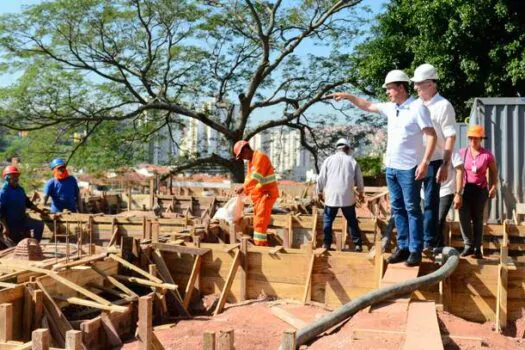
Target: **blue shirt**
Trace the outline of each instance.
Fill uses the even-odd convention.
[[[51,212],[54,213],[60,212],[66,209],[72,212],[77,212],[77,200],[79,197],[79,188],[76,180],[73,176],[69,176],[62,180],[57,180],[56,178],[52,178],[45,184],[44,191],[45,196],[51,197]]]
[[[25,215],[28,199],[26,196],[25,191],[19,186],[15,187],[7,186],[0,191],[0,213],[5,219],[10,231],[14,232],[23,231],[25,220]]]

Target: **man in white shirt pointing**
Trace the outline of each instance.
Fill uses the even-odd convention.
[[[388,118],[388,134],[386,164],[386,174],[393,214],[397,230],[397,250],[388,258],[387,263],[397,263],[404,262],[408,266],[416,266],[420,264],[423,245],[423,218],[420,206],[420,192],[422,181],[425,177],[436,142],[436,133],[432,124],[429,111],[422,102],[411,97],[408,90],[409,78],[403,71],[393,70],[388,73],[383,86],[390,101],[386,103],[373,103],[362,98],[346,93],[335,93],[328,96],[339,100],[346,99],[362,110],[381,114]],[[423,142],[423,134],[427,137],[426,147]]]

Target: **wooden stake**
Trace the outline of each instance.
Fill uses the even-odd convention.
[[[296,343],[296,331],[292,329],[288,329],[290,330],[285,330],[283,333],[281,347],[282,350],[294,350],[297,348]]]
[[[219,334],[217,342],[217,350],[233,350],[234,348],[234,329],[230,329],[225,331],[220,331]]]
[[[215,332],[209,331],[205,331],[203,335],[203,350],[215,350]]]
[[[9,341],[13,340],[13,305],[10,303],[0,304],[0,343],[5,343]]]
[[[82,347],[82,332],[77,330],[71,330],[66,332],[65,349],[66,350],[80,350]]]
[[[498,273],[497,303],[496,308],[496,331],[501,332],[506,328],[507,320],[507,293],[508,275],[508,271],[506,266],[502,264],[499,264]]]
[[[49,350],[50,346],[50,334],[48,329],[38,329],[32,332],[32,350]]]
[[[239,297],[240,301],[245,301],[247,294],[247,284],[248,262],[248,243],[249,237],[243,235],[241,239],[240,254],[240,269],[239,273],[240,283],[240,295]]]
[[[34,310],[33,301],[33,297],[28,287],[24,288],[23,318],[22,320],[23,326],[22,337],[24,341],[29,341],[31,337],[32,327],[32,323]]]
[[[236,252],[231,266],[223,289],[221,293],[219,301],[216,309],[214,315],[221,313],[223,309],[229,292],[233,283],[237,269],[239,265],[240,257],[240,249],[236,251]]]
[[[188,308],[190,304],[193,291],[196,280],[199,278],[200,274],[200,270],[202,261],[202,257],[200,256],[195,256],[195,258],[191,274],[186,287],[183,305],[185,309],[189,309]]]
[[[152,307],[153,299],[152,295],[148,295],[139,298],[139,311],[138,330],[138,334],[139,350],[152,350],[153,335],[152,318]]]

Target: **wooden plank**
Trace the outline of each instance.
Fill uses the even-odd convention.
[[[4,303],[0,305],[0,342],[5,343],[13,339],[13,305],[10,303]]]
[[[198,278],[200,274],[200,270],[202,262],[202,257],[200,256],[196,256],[195,259],[188,283],[186,287],[183,305],[185,309],[188,309],[191,299],[195,283]]]
[[[101,320],[102,325],[107,337],[109,345],[112,347],[120,347],[122,346],[122,342],[119,335],[118,331],[115,327],[113,323],[107,314],[103,312],[103,313],[100,314]]]
[[[407,318],[406,337],[405,343],[403,347],[404,350],[443,350],[443,344],[441,336],[436,311],[436,307],[435,302],[412,302],[409,307],[409,310]],[[423,338],[425,342],[421,342]]]
[[[152,247],[161,251],[171,252],[184,254],[197,255],[204,255],[210,251],[210,249],[208,248],[197,248],[178,245],[162,243],[152,243]]]
[[[296,331],[294,330],[285,330],[283,333],[281,344],[281,348],[279,349],[286,350],[294,350],[297,348],[296,343]]]
[[[32,323],[33,324],[32,329],[36,329],[41,327],[42,320],[44,313],[44,303],[43,299],[44,295],[43,291],[39,290],[34,290],[32,293],[33,312]]]
[[[498,287],[497,292],[496,315],[496,331],[501,332],[506,328],[507,322],[507,317],[508,313],[507,308],[508,294],[507,296],[508,278],[508,271],[505,265],[500,264],[498,268]]]
[[[312,275],[314,267],[316,256],[316,255],[311,252],[311,245],[310,248],[310,253],[311,255],[309,265],[306,272],[306,279],[304,289],[305,287],[302,299],[303,303],[307,303],[311,297],[311,289]]]
[[[49,350],[50,346],[50,333],[48,329],[38,329],[32,332],[32,349],[35,350]]]
[[[304,321],[295,316],[289,312],[281,308],[277,307],[272,307],[271,310],[272,314],[281,320],[289,324],[295,328],[298,329],[305,327],[308,323]]]
[[[155,248],[152,252],[152,256],[156,265],[157,265],[158,272],[163,281],[173,284],[176,284],[166,263],[164,259],[160,250]],[[183,301],[177,289],[176,291],[170,292],[172,293],[176,308],[178,313],[183,316],[189,316],[189,313],[183,304]]]
[[[240,262],[240,250],[237,250],[233,259],[228,275],[226,279],[225,284],[220,296],[218,304],[215,310],[214,315],[219,314],[223,310],[227,297],[232,285],[238,267]]]
[[[387,269],[381,280],[380,288],[393,285],[403,281],[406,281],[417,278],[421,266],[409,267],[403,264],[388,264]],[[370,312],[392,312],[406,309],[410,300],[410,295],[405,295],[407,296],[397,298],[386,302],[374,305],[370,308]]]
[[[152,320],[153,316],[153,312],[152,307],[153,303],[153,299],[152,295],[148,295],[139,298],[138,325],[138,334],[139,350],[152,350],[153,336]]]
[[[47,318],[50,323],[50,329],[53,334],[53,337],[60,347],[65,346],[65,336],[66,332],[73,329],[73,328],[61,310],[58,306],[54,301],[40,281],[37,280],[37,284],[42,293],[43,302],[44,306],[44,312]]]
[[[33,298],[31,292],[29,288],[25,288],[24,293],[23,313],[22,328],[23,326],[22,335],[23,339],[26,341],[30,340],[31,336],[32,329],[33,309]]]

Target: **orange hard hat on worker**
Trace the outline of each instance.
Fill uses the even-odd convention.
[[[243,140],[241,140],[236,142],[233,148],[233,152],[237,160],[238,158],[239,160],[242,151],[245,146],[250,144],[248,143],[250,142]]]
[[[470,126],[467,132],[467,137],[478,138],[483,138],[485,137],[485,133],[484,128],[480,125],[474,125]]]
[[[4,177],[7,175],[11,175],[15,174],[16,175],[20,175],[20,172],[17,167],[12,165],[8,165],[3,171],[2,173],[2,177]]]

